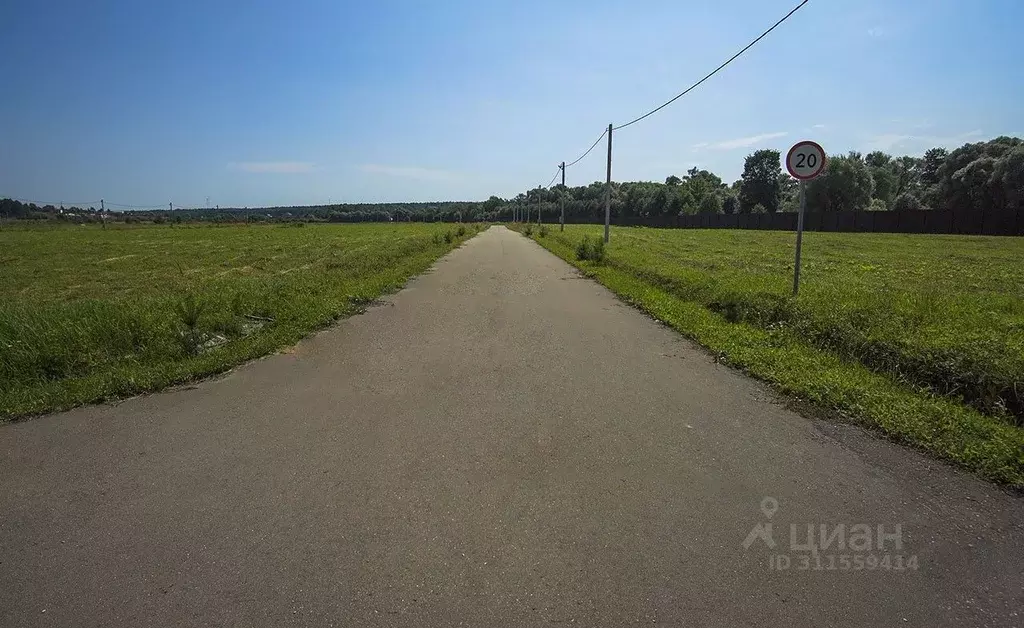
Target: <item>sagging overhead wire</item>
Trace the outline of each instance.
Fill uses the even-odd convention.
[[[546,186],[543,187],[548,188],[552,187],[551,186],[558,177],[561,172],[561,168],[559,167],[555,174]]]
[[[805,5],[810,0],[803,0],[800,4],[795,7],[773,25],[735,54],[711,72],[689,87],[681,93],[654,109],[624,124],[614,127],[612,131],[617,130],[630,126],[646,118],[669,105],[688,93],[724,68],[752,47],[776,28],[788,19],[797,11]]]
[[[100,200],[80,202],[70,202],[66,201],[52,202],[38,201],[24,198],[6,197],[0,195],[0,198],[6,198],[23,203],[31,204],[33,203],[39,206],[53,206],[55,207],[65,205],[71,207],[86,207],[92,205],[100,205]]]
[[[162,209],[168,205],[144,205],[124,204],[108,202],[107,205],[109,206],[130,209],[149,210],[158,209]]]
[[[565,164],[566,168],[570,167],[576,164],[588,155],[598,144],[605,136],[608,133],[606,128],[602,133],[588,149],[579,157],[575,160],[570,163]]]

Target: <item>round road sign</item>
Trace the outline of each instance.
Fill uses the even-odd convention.
[[[801,141],[794,145],[787,154],[786,165],[788,172],[795,178],[801,180],[808,180],[817,177],[824,169],[827,158],[825,153],[820,145],[812,141]]]

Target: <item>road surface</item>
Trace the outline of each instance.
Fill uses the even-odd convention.
[[[761,385],[716,362],[677,334],[639,313],[525,238],[496,226],[456,250],[385,303],[277,354],[196,386],[0,427],[0,626],[475,626],[598,625],[787,626],[1024,626],[1024,500],[850,426],[801,418]],[[808,524],[832,541],[815,555],[806,550]]]

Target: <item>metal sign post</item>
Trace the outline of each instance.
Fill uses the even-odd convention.
[[[806,211],[806,181],[814,178],[820,175],[826,165],[827,157],[824,151],[820,145],[811,141],[801,141],[792,147],[786,156],[786,164],[789,174],[799,180],[799,206],[794,271],[793,296],[797,297],[799,289],[802,243],[802,237],[804,226],[804,218]]]
[[[802,236],[804,225],[804,218],[806,209],[805,180],[799,180],[799,206],[796,247],[794,271],[793,296],[797,296],[799,287],[802,240]]]

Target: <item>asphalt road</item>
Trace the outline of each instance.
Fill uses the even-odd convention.
[[[678,335],[627,306],[527,239],[496,226],[455,251],[384,304],[278,354],[197,386],[0,427],[0,626],[329,625],[345,626],[656,625],[725,626],[1023,626],[1024,613],[1024,500],[850,426],[800,417],[761,385],[719,364]],[[847,537],[812,555],[805,547],[808,525]]]

